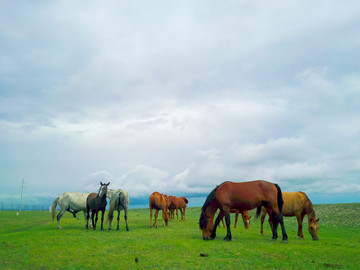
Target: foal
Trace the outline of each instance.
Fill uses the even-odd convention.
[[[96,225],[98,218],[98,212],[102,210],[101,226],[101,230],[103,230],[103,226],[104,214],[107,202],[106,199],[107,188],[110,183],[110,182],[107,184],[100,182],[101,187],[100,188],[98,193],[90,193],[87,198],[86,204],[87,210],[87,215],[86,228],[88,228],[89,214],[90,210],[91,212],[91,216],[93,229],[96,230]],[[94,214],[96,214],[95,223],[94,220]]]

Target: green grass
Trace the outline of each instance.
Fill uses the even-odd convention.
[[[319,241],[313,241],[307,231],[307,219],[304,225],[304,233],[306,240],[297,240],[297,224],[295,218],[285,218],[285,224],[290,243],[284,244],[280,241],[270,242],[271,234],[268,223],[264,225],[264,237],[260,236],[260,220],[253,220],[254,212],[249,230],[245,230],[241,223],[236,230],[232,228],[233,240],[228,243],[222,240],[226,233],[225,228],[218,228],[216,240],[210,241],[202,241],[201,232],[197,223],[200,215],[200,208],[188,208],[185,222],[169,222],[169,226],[149,229],[149,209],[131,209],[128,214],[130,231],[126,232],[123,216],[121,216],[120,231],[94,231],[85,229],[83,215],[79,214],[79,219],[74,219],[70,213],[66,213],[61,220],[62,230],[57,229],[48,212],[21,212],[18,217],[14,211],[0,211],[0,269],[83,269],[88,268],[117,269],[292,269],[358,269],[360,264],[359,252],[360,248],[360,204],[335,204],[333,205],[315,205],[315,211],[320,220]],[[209,254],[201,258],[200,253]]]

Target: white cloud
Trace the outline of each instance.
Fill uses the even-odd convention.
[[[306,1],[275,3],[245,1],[234,3],[183,2],[174,4],[161,4],[151,1],[143,4],[111,1],[104,3],[84,3],[17,4],[12,2],[2,3],[0,14],[2,18],[0,44],[0,110],[0,176],[10,186],[14,179],[28,178],[39,186],[40,192],[96,191],[100,180],[106,179],[126,189],[134,196],[143,196],[155,190],[173,192],[204,193],[223,180],[260,179],[282,182],[287,188],[310,189],[311,178],[318,190],[325,190],[327,182],[332,181],[335,193],[336,182],[345,191],[355,189],[358,172],[359,148],[360,82],[357,63],[354,59],[360,39],[357,2],[343,3],[335,1],[316,3]]]

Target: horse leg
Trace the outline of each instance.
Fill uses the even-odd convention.
[[[159,210],[156,210],[155,212],[155,216],[154,221],[155,219],[154,223],[154,225],[157,229],[158,228],[157,219]]]
[[[67,210],[61,209],[58,215],[57,216],[57,227],[58,229],[62,229],[62,227],[60,225],[60,220],[62,216],[65,212]]]
[[[152,221],[153,214],[152,210],[153,210],[150,206],[150,228],[152,228]]]
[[[179,221],[178,216],[178,208],[176,208],[177,221]]]
[[[185,221],[185,215],[186,207],[183,208],[183,213],[184,217],[183,221]]]
[[[261,219],[261,227],[260,232],[262,236],[264,235],[263,232],[263,226],[266,214],[266,212],[262,212]]]
[[[224,229],[225,227],[225,225],[223,217],[221,220],[223,227]]]
[[[282,232],[283,239],[283,243],[287,243],[288,241],[288,236],[287,236],[283,220],[283,216],[281,212],[278,211],[278,208],[276,211],[274,208],[269,211],[272,212],[271,218],[273,225],[273,236],[272,240],[276,240],[278,238],[277,229],[279,223],[280,223]],[[269,215],[269,212],[268,213]]]
[[[234,228],[235,230],[236,226],[238,220],[239,212],[236,212],[235,215],[235,220]]]
[[[76,217],[76,213],[78,212],[71,210],[70,208],[66,210],[72,214],[75,219]]]
[[[125,206],[124,213],[124,217],[126,225],[126,230],[129,231],[128,223],[127,218],[127,209]]]
[[[86,214],[85,216],[85,212],[84,210],[85,224],[85,229],[89,228],[89,222],[90,214],[90,210],[87,206],[86,208]]]
[[[279,220],[282,232],[283,239],[283,243],[287,243],[288,242],[288,238],[285,228],[283,220],[283,216],[282,213],[277,214],[280,216],[278,218]]]
[[[298,235],[299,239],[305,239],[302,231],[302,226],[304,215],[299,213],[296,213],[296,217],[298,222]]]
[[[215,239],[216,235],[216,231],[217,227],[222,219],[223,219],[224,215],[224,212],[222,211],[220,211],[215,221],[214,227],[212,233],[210,237],[210,239]]]
[[[119,230],[119,226],[120,216],[120,212],[122,211],[118,210],[117,223],[117,230]]]
[[[164,209],[163,207],[162,214],[163,227],[168,226],[168,224],[165,220],[167,219],[168,221],[166,206]]]
[[[232,235],[231,236],[230,223],[230,212],[225,212],[225,218],[227,230],[227,234],[225,238],[223,239],[226,241],[231,241]]]
[[[89,220],[88,216],[87,211],[84,211],[85,226],[86,230],[88,227],[88,218]]]
[[[98,219],[98,212],[97,210],[94,214],[94,209],[92,212],[92,218],[93,226],[93,230],[96,230],[96,226]],[[94,219],[94,215],[95,217],[95,222]]]
[[[109,232],[111,229],[111,224],[113,219],[113,215],[109,215],[111,216],[108,215],[109,225],[108,230]]]
[[[277,240],[278,236],[277,232],[278,222],[276,214],[272,211],[269,215],[271,218],[271,223],[269,219],[270,226],[273,228],[272,229],[273,236],[272,239],[273,241]],[[272,223],[272,226],[271,225]]]
[[[105,209],[104,209],[100,211],[102,212],[101,222],[101,230],[103,230],[103,225],[104,217]]]

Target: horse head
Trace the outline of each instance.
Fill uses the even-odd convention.
[[[244,223],[244,225],[245,229],[249,229],[251,216],[249,216],[248,211],[244,211],[244,214],[243,212],[242,216]]]
[[[204,240],[213,240],[214,238],[214,236],[212,235],[214,227],[213,220],[213,215],[208,215],[207,216],[206,211],[202,211],[199,221],[199,225],[201,230],[202,230],[202,236]]]
[[[312,218],[309,220],[309,224],[308,228],[309,232],[312,237],[313,240],[319,240],[318,235],[319,226],[318,223],[319,219]]]
[[[102,183],[100,180],[100,186],[101,184],[98,194],[98,196],[101,197],[105,195],[106,197],[107,189],[107,188],[110,183],[110,181],[108,184]]]

